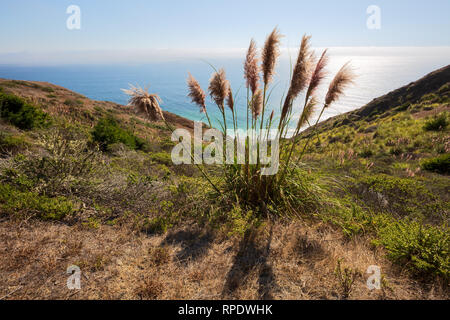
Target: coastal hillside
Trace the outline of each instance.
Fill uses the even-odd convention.
[[[445,85],[450,81],[450,65],[432,72],[420,79],[375,99],[366,105],[356,110],[333,117],[321,122],[318,126],[318,131],[324,131],[348,124],[348,123],[363,120],[366,122],[375,122],[384,118],[402,111],[409,109],[415,113],[419,110],[421,105],[419,102],[424,100],[431,101],[431,100],[446,101],[447,94]],[[445,110],[438,109],[437,112],[444,111],[448,111],[448,105],[443,105]],[[430,111],[434,110],[428,106],[425,111]],[[443,95],[441,99],[436,98]]]
[[[299,178],[295,190],[304,190],[297,195],[300,205],[295,216],[259,215],[232,199],[217,194],[194,165],[173,165],[170,154],[174,144],[170,139],[171,131],[162,121],[151,122],[135,114],[131,108],[111,102],[96,101],[49,83],[0,79],[0,242],[0,299],[449,299],[450,255],[449,211],[450,191],[450,65],[371,102],[362,108],[324,121],[316,129],[303,132],[295,139],[311,140],[306,156],[294,164]],[[81,290],[68,290],[66,269],[73,264],[81,269]],[[193,129],[193,122],[165,111],[166,122],[175,127]],[[372,265],[380,268],[380,283],[377,289],[367,287]],[[204,165],[200,168],[208,172],[216,185],[221,183],[220,167]]]

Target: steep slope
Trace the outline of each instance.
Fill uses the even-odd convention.
[[[326,120],[322,122],[318,125],[318,130],[321,131],[347,124],[351,121],[355,121],[364,120],[369,122],[377,118],[387,116],[396,112],[394,109],[398,111],[405,110],[419,101],[427,94],[438,92],[440,88],[450,82],[450,65],[434,71],[418,80],[393,91],[375,99],[366,105],[360,108]],[[442,97],[443,101],[448,97],[448,92],[446,97]],[[306,135],[311,130],[306,130],[305,133]]]

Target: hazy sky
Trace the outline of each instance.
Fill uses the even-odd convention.
[[[261,46],[267,33],[277,26],[285,36],[283,46],[297,46],[302,34],[307,33],[313,35],[312,44],[319,47],[352,46],[450,46],[450,0],[423,0],[317,0],[313,1],[291,0],[113,0],[3,0],[0,7],[0,64],[17,54],[39,56],[41,52],[92,51],[124,51],[143,52],[147,50],[192,51],[208,48],[219,52],[224,48],[246,48],[252,36]],[[69,5],[78,5],[81,10],[81,30],[68,30],[65,23],[69,16],[65,11]],[[368,5],[378,5],[381,10],[381,30],[369,30],[365,24],[369,16],[366,12]]]

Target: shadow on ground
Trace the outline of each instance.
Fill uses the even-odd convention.
[[[253,273],[256,269],[258,276],[258,293],[259,299],[264,299],[269,300],[273,299],[273,293],[277,288],[276,279],[272,267],[269,263],[268,260],[270,253],[270,249],[272,238],[272,229],[265,245],[265,246],[258,245],[254,234],[248,235],[240,242],[238,252],[234,258],[232,266],[226,276],[226,279],[222,294],[223,298],[234,294],[239,287],[245,285],[249,279],[249,274]]]
[[[169,233],[160,245],[176,245],[181,246],[181,250],[175,255],[179,261],[192,260],[196,260],[207,254],[208,250],[211,246],[215,238],[213,232],[209,230],[205,231],[199,230],[180,230],[180,231]]]

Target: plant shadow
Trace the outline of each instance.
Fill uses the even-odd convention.
[[[277,287],[275,275],[272,267],[268,261],[270,253],[270,249],[272,238],[272,228],[265,247],[258,246],[254,233],[245,236],[243,240],[240,242],[238,251],[234,258],[232,266],[228,272],[222,293],[222,297],[226,297],[232,295],[236,292],[238,288],[245,285],[249,280],[249,275],[255,271],[258,273],[258,298],[264,300],[273,300],[273,293]]]
[[[169,233],[162,242],[161,245],[177,245],[181,246],[181,250],[175,255],[179,261],[196,260],[200,258],[206,254],[211,246],[215,238],[214,233],[209,230],[205,231],[199,230],[180,230],[180,231]]]

